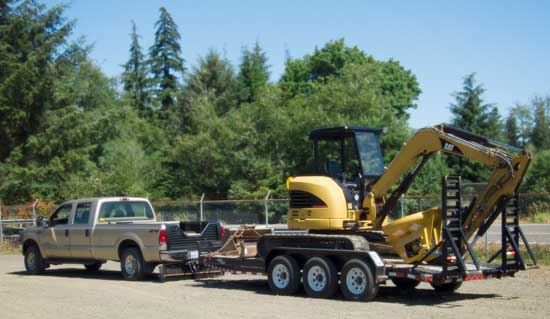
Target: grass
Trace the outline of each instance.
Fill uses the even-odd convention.
[[[539,265],[550,265],[550,244],[532,244],[531,248]],[[486,251],[484,244],[477,244],[474,248],[474,252],[478,258],[483,261],[491,257],[501,248],[500,244],[493,243],[489,245]],[[524,245],[521,245],[520,248],[521,253],[526,261],[529,265],[531,262],[529,255]],[[497,262],[498,263],[501,257],[500,256],[495,260],[493,260],[493,263]]]
[[[0,243],[0,255],[17,255],[21,254],[19,245],[12,245],[14,244],[7,242],[3,242],[5,243]]]
[[[545,223],[550,223],[550,212],[538,212],[536,213],[525,217],[521,217],[520,220],[521,223],[542,223],[547,224]]]

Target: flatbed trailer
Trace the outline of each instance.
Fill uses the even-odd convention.
[[[502,233],[501,246],[497,253],[485,262],[479,261],[472,249],[473,242],[469,242],[462,236],[456,237],[448,233],[448,224],[444,220],[442,228],[443,240],[427,255],[439,257],[429,261],[421,260],[415,263],[405,263],[399,256],[391,255],[379,250],[380,245],[369,243],[370,237],[363,233],[333,234],[310,233],[306,231],[283,231],[268,233],[246,228],[237,231],[221,249],[215,252],[201,256],[201,263],[208,268],[231,273],[265,275],[272,291],[278,294],[293,294],[303,285],[306,294],[312,297],[331,297],[339,287],[348,300],[365,301],[373,299],[377,294],[379,286],[390,280],[400,289],[412,289],[422,282],[430,283],[437,291],[452,292],[459,288],[464,281],[481,280],[495,278],[512,277],[519,271],[538,267],[533,253],[518,223],[517,199],[513,199],[511,207],[503,208],[500,215],[502,219],[501,228]],[[528,264],[519,247],[522,242],[532,262]]]

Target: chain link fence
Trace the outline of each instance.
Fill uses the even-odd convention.
[[[218,220],[229,226],[244,224],[283,225],[287,223],[288,199],[269,199],[267,195],[265,199],[237,200],[212,200],[152,202],[158,219],[162,221]],[[0,240],[7,240],[16,241],[20,232],[25,228],[33,225],[37,217],[41,216],[46,217],[56,208],[55,204],[37,201],[23,205],[5,206],[0,205]],[[409,195],[402,198],[390,215],[394,219],[433,207],[440,206],[441,202],[440,195]],[[519,195],[520,214],[525,218],[547,214],[550,214],[550,193],[524,193]],[[468,205],[473,196],[483,185],[470,184],[464,186],[463,204]]]

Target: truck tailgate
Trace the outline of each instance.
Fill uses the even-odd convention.
[[[184,250],[191,251],[197,251],[202,255],[216,250],[221,247],[222,243],[221,232],[221,224],[217,223],[195,222],[182,222],[178,224],[166,224],[167,236],[167,245],[168,251],[180,251]]]

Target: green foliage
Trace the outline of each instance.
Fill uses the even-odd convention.
[[[477,85],[474,73],[468,75],[464,78],[462,91],[454,93],[455,103],[451,104],[450,109],[453,115],[452,124],[460,128],[501,141],[502,129],[502,125],[498,109],[492,104],[485,104],[483,98],[485,90],[482,85]],[[448,157],[448,161],[453,173],[461,176],[467,180],[473,182],[486,181],[490,170],[481,163],[462,158]]]
[[[175,103],[175,98],[177,94],[178,82],[178,74],[183,74],[184,70],[184,61],[181,55],[181,48],[179,41],[181,38],[176,24],[168,11],[163,7],[161,7],[159,20],[155,24],[156,29],[155,34],[155,41],[149,52],[150,56],[150,66],[153,77],[153,83],[157,91],[157,97],[161,105],[161,111],[164,112],[164,118],[168,117]]]
[[[540,97],[535,97],[533,101],[534,115],[534,124],[532,132],[532,141],[534,146],[538,149],[550,149],[550,96],[544,98]]]
[[[515,116],[513,114],[509,114],[509,115],[506,120],[505,125],[505,131],[507,143],[511,145],[516,146],[520,145],[519,129],[517,124],[517,120]]]
[[[533,162],[532,162],[527,174],[523,189],[524,191],[539,192],[546,192],[550,191],[550,149],[537,151],[534,155]]]
[[[245,47],[243,49],[238,77],[239,93],[239,100],[242,102],[246,102],[251,103],[257,99],[261,89],[268,83],[269,77],[269,66],[267,63],[267,56],[260,46],[259,42],[256,42],[252,51]]]
[[[122,75],[123,86],[129,105],[135,108],[141,115],[145,116],[149,114],[151,110],[149,91],[149,81],[147,77],[147,70],[143,53],[140,45],[135,23],[132,20],[132,28],[130,50],[129,48],[130,56],[128,61],[124,66],[124,71]]]

